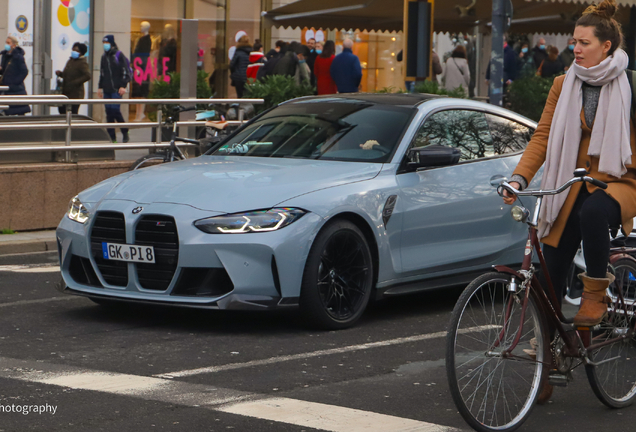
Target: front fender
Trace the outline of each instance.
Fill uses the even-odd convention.
[[[514,270],[506,266],[497,265],[492,267],[494,270],[500,273],[509,274],[518,277],[521,281],[525,281],[525,276],[524,276],[517,271]]]

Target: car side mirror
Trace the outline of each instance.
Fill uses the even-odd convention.
[[[407,166],[410,171],[415,171],[422,168],[442,167],[454,165],[459,162],[461,155],[461,150],[457,148],[440,145],[432,145],[424,147],[418,147],[410,149],[408,153],[408,159]]]

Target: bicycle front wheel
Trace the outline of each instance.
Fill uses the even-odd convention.
[[[453,311],[447,337],[446,366],[451,395],[460,413],[470,426],[478,431],[511,431],[517,429],[528,417],[540,392],[541,385],[547,378],[547,368],[543,365],[550,358],[548,338],[543,316],[533,295],[529,297],[525,313],[522,319],[524,291],[518,294],[508,291],[511,275],[497,273],[488,273],[477,278],[464,290]],[[519,334],[519,340],[510,357],[505,358],[496,354],[511,347]]]
[[[618,339],[615,343],[605,346],[590,353],[590,357],[595,365],[586,365],[586,370],[589,382],[595,394],[603,404],[611,408],[622,408],[632,404],[636,395],[636,339],[633,334],[636,306],[636,264],[632,259],[624,258],[619,260],[614,264],[615,282],[608,287],[608,294],[612,300],[608,308],[608,314],[597,329],[593,330],[592,345],[623,336],[629,337]],[[621,296],[625,302],[621,301]]]

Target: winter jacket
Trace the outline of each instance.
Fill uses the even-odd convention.
[[[17,46],[10,53],[4,50],[0,52],[2,56],[0,63],[2,75],[0,79],[0,85],[9,87],[9,90],[2,93],[6,95],[27,95],[26,91],[24,81],[28,75],[28,70],[24,58],[24,51],[21,47]],[[25,114],[31,111],[29,105],[11,105],[10,108],[4,111],[6,115],[12,115]]]
[[[344,48],[342,53],[336,56],[333,61],[330,69],[331,75],[337,87],[339,93],[349,93],[358,92],[362,76],[362,71],[359,59],[356,55],[354,55],[351,49]]]
[[[295,53],[291,51],[287,51],[280,59],[275,66],[272,73],[274,75],[283,75],[293,77],[295,76],[298,62],[298,59]]]
[[[263,67],[266,61],[263,53],[259,52],[251,52],[249,59],[250,63],[247,68],[247,76],[248,82],[250,79],[257,80],[258,78],[258,73],[262,66]]]
[[[103,90],[106,93],[117,93],[120,88],[126,88],[128,84],[132,79],[125,55],[120,53],[117,60],[116,52],[118,52],[118,48],[114,45],[108,52],[103,54],[101,58],[100,73],[98,88]]]
[[[631,163],[626,164],[627,171],[622,177],[618,178],[599,171],[599,157],[588,155],[593,124],[591,129],[586,125],[583,108],[580,115],[581,139],[578,151],[576,167],[586,169],[591,177],[607,183],[609,187],[604,191],[620,204],[623,230],[628,233],[632,231],[633,219],[636,215],[636,158],[632,156]],[[564,75],[555,78],[539,123],[518,164],[514,171],[513,175],[520,175],[529,183],[545,161],[553,116],[563,87]],[[540,241],[553,247],[557,247],[572,209],[582,187],[586,188],[590,193],[594,193],[599,187],[586,183],[575,183],[567,192],[567,198],[549,234]],[[630,117],[630,145],[632,155],[636,154],[636,131],[634,119]]]
[[[562,74],[564,71],[564,66],[560,58],[553,61],[547,58],[543,62],[541,69],[541,77],[546,78],[553,77],[553,76]]]
[[[318,95],[334,94],[337,93],[337,88],[331,76],[330,67],[336,55],[332,55],[330,58],[319,56],[316,60],[314,66],[314,75],[316,76],[317,90]]]
[[[564,66],[569,68],[573,62],[575,58],[574,52],[567,47],[560,53],[559,58]]]
[[[507,45],[504,48],[504,64],[503,73],[504,87],[508,81],[514,81],[517,77],[517,72],[518,68],[517,61],[517,54],[511,46]],[[486,79],[489,80],[490,78],[490,62],[486,71]]]
[[[534,65],[534,60],[530,54],[526,53],[523,57],[517,57],[517,77],[522,78],[532,76],[536,74],[536,69]]]
[[[452,57],[447,59],[446,63],[446,67],[443,73],[444,88],[448,90],[453,90],[461,86],[467,93],[470,81],[470,73],[467,60],[463,58],[454,58]]]
[[[62,73],[63,84],[62,87],[62,94],[66,96],[70,99],[83,99],[85,95],[84,87],[84,83],[90,80],[91,76],[88,64],[85,57],[81,57],[77,59],[69,59]]]
[[[231,61],[229,66],[231,74],[230,77],[233,83],[247,83],[247,70],[250,63],[250,55],[252,48],[251,46],[242,46],[236,48],[235,53]]]
[[[315,63],[315,62],[319,55],[315,50],[311,50],[309,57],[307,59],[307,65],[309,66],[310,72],[310,81],[311,85],[315,87],[316,85],[316,79],[314,71]]]
[[[534,61],[535,69],[538,69],[541,64],[548,56],[546,50],[542,50],[538,48],[540,47],[535,46],[532,50],[532,56]]]
[[[308,84],[311,84],[311,72],[306,62],[299,62],[294,77],[297,86],[299,86],[305,82]]]
[[[266,61],[264,65],[258,70],[257,75],[257,79],[260,80],[264,78],[269,75],[273,75],[273,71],[277,64],[284,54],[281,55],[280,53],[275,51],[275,50],[271,50],[265,57]],[[272,55],[269,54],[273,51]]]

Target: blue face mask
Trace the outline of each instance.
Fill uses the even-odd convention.
[[[304,63],[307,61],[305,60],[299,60],[299,63]]]
[[[322,50],[318,49],[317,48],[316,52],[319,56],[322,52]]]
[[[109,43],[104,43],[103,46],[105,52],[111,51],[110,50],[111,48],[111,44]]]
[[[541,45],[538,47],[542,50],[545,50],[546,46],[545,45]]]
[[[5,44],[4,48],[5,48],[6,51],[10,51],[12,48],[9,44]]]
[[[203,66],[203,62],[202,61],[198,61],[197,64],[198,67],[202,67]]]
[[[71,54],[71,58],[76,59],[78,59],[80,57],[80,53],[76,51],[72,51]]]
[[[528,48],[526,47],[525,47],[521,49],[522,53],[526,53],[528,52]]]
[[[574,44],[570,44],[569,46],[568,44],[568,48],[572,51],[574,50],[575,46]]]

